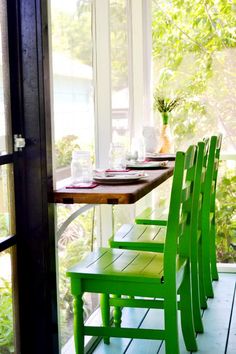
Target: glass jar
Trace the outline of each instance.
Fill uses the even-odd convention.
[[[126,149],[124,144],[120,143],[112,143],[110,144],[109,157],[109,168],[112,169],[125,169],[126,167]]]
[[[88,151],[81,151],[75,150],[77,151],[73,151],[72,155],[71,168],[71,179],[72,183],[91,182],[92,178],[92,165],[91,161],[90,152]]]

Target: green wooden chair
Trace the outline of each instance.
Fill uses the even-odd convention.
[[[192,185],[189,201],[193,210],[189,223],[188,232],[189,232],[191,261],[191,280],[194,322],[196,332],[201,333],[204,331],[200,307],[201,309],[201,297],[205,298],[204,287],[200,294],[200,288],[198,252],[198,226],[199,222],[198,217],[198,212],[200,205],[200,197],[203,168],[203,164],[207,155],[207,146],[206,142],[198,142],[198,149],[193,167],[188,172],[186,178],[188,182]],[[167,229],[161,219],[161,225],[124,224],[111,238],[110,241],[110,246],[113,248],[117,248],[139,250],[157,252],[163,252],[166,236]]]
[[[211,269],[212,279],[218,281],[219,277],[217,269],[216,245],[216,220],[215,216],[216,212],[216,202],[215,204],[216,196],[216,190],[218,174],[219,164],[220,158],[220,154],[222,143],[222,135],[218,135],[217,138],[216,145],[215,160],[213,174],[212,198],[211,205],[211,215],[212,213],[211,222],[211,227],[210,225],[211,233],[210,237],[211,243],[210,247],[211,255]]]
[[[207,298],[213,298],[214,296],[212,281],[214,280],[218,280],[217,264],[216,257],[216,244],[215,240],[216,236],[215,209],[216,188],[220,153],[222,139],[222,135],[212,136],[210,140],[208,157],[205,166],[205,177],[202,185],[202,189],[201,193],[202,197],[202,202],[200,214],[200,222],[199,226],[200,238],[199,236],[200,244],[200,273],[202,281],[201,288],[204,291]]]
[[[199,267],[200,271],[199,275],[200,289],[200,298],[201,308],[207,308],[206,298],[214,296],[212,284],[212,280],[218,280],[218,274],[216,264],[216,245],[215,241],[216,235],[215,212],[215,205],[216,187],[218,171],[220,151],[222,142],[222,135],[220,134],[217,136],[212,136],[209,140],[208,154],[205,156],[204,160],[203,177],[201,191],[201,199],[202,203],[199,207],[200,214],[199,223],[199,233],[203,236],[198,239],[202,241],[199,244]],[[165,225],[167,218],[168,210],[161,211],[157,209],[148,208],[141,214],[135,220],[137,224],[156,225]]]
[[[192,184],[186,179],[186,174],[193,169],[196,151],[196,146],[190,146],[186,153],[182,152],[177,153],[171,193],[170,210],[168,219],[163,253],[127,250],[110,248],[101,248],[91,254],[67,272],[71,280],[71,291],[74,298],[74,334],[76,353],[80,354],[84,352],[84,335],[100,336],[104,338],[105,343],[109,343],[110,337],[120,337],[152,339],[165,339],[166,354],[179,354],[178,331],[178,317],[177,310],[180,310],[181,325],[186,348],[190,351],[197,351],[197,346],[193,321],[190,282],[190,263],[189,226],[191,215],[191,192]],[[121,328],[121,321],[122,307],[159,308],[164,310],[164,329]],[[83,296],[84,292],[101,293],[101,303],[103,326],[99,327],[88,326],[83,323]],[[114,316],[115,327],[110,325],[110,306],[114,306],[116,310]],[[177,292],[179,296],[179,305],[177,301]],[[109,294],[116,294],[115,297]]]

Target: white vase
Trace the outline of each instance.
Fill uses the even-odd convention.
[[[152,126],[144,126],[143,129],[143,134],[145,146],[146,152],[151,153],[153,153],[157,151],[158,143],[159,130]]]

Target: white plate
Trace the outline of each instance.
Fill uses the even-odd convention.
[[[121,174],[114,176],[108,176],[110,177],[104,176],[98,176],[98,175],[93,177],[93,180],[98,183],[103,184],[125,184],[134,183],[148,176],[147,174],[143,174],[129,175],[126,174],[120,175]]]
[[[132,162],[134,163],[128,162],[127,164],[127,168],[144,169],[151,169],[162,168],[166,168],[168,165],[168,161],[146,161],[142,162]]]
[[[172,153],[174,154],[160,153],[146,153],[146,158],[156,160],[156,161],[171,160],[171,161],[175,160],[176,156],[176,154]]]

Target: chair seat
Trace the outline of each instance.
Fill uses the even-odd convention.
[[[115,234],[110,240],[110,246],[114,248],[123,248],[137,250],[141,250],[157,252],[163,252],[164,245],[166,236],[166,226],[147,225],[131,224],[124,224]]]
[[[160,209],[159,207],[153,208],[149,208],[151,207],[147,208],[139,215],[135,218],[135,222],[138,224],[156,225],[160,225],[165,226],[167,223],[168,213],[168,209]]]
[[[104,280],[104,284],[108,281],[112,281],[116,286],[115,282],[123,281],[150,284],[155,284],[155,286],[162,285],[164,284],[164,276],[163,272],[164,264],[164,257],[163,253],[135,251],[107,248],[100,248],[88,255],[84,260],[68,270],[67,275],[73,279],[88,279],[92,278],[93,280],[97,279],[99,292],[103,291],[106,292],[106,288],[102,289],[101,284]],[[178,284],[182,279],[182,270],[186,263],[185,258],[177,256],[176,261]],[[112,291],[109,287],[108,292]]]

